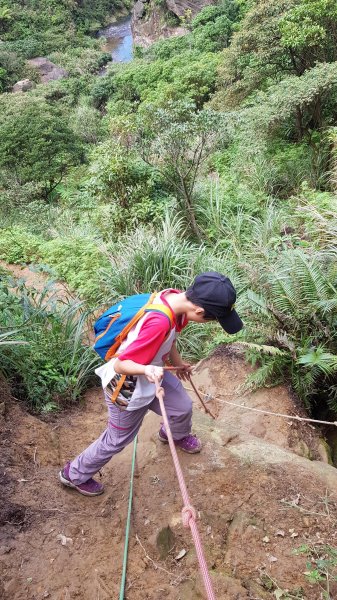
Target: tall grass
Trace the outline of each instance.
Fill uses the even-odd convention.
[[[34,411],[53,410],[77,401],[92,379],[93,370],[99,361],[90,345],[87,328],[87,320],[88,314],[80,303],[59,301],[46,289],[41,295],[22,286],[16,288],[14,295],[3,282],[0,291],[1,298],[0,323],[3,333],[9,333],[11,327],[16,327],[16,333],[11,335],[17,340],[24,341],[26,345],[4,344],[0,346],[1,369],[12,381],[14,392],[27,402]]]
[[[209,271],[216,261],[207,250],[205,246],[195,244],[188,239],[181,219],[177,218],[170,221],[168,215],[159,228],[151,230],[141,227],[119,240],[118,244],[108,252],[111,269],[101,271],[108,297],[113,300],[129,295],[173,287],[183,290],[190,284],[196,274],[205,269],[207,263]]]

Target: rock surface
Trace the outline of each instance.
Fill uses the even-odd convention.
[[[215,0],[166,0],[162,5],[158,5],[154,0],[138,0],[134,6],[132,16],[132,28],[135,44],[140,46],[147,47],[157,39],[169,37],[183,35],[187,33],[187,29],[179,25],[179,18],[187,15],[193,18],[203,8],[208,5],[213,4]],[[169,25],[167,21],[169,15],[176,17],[177,25]]]
[[[28,79],[18,81],[13,87],[12,90],[14,93],[17,92],[25,92],[30,90],[34,88],[36,85],[34,82]]]
[[[215,3],[215,0],[166,0],[166,4],[169,10],[174,14],[179,17],[185,15],[187,11],[191,11],[191,16],[193,17],[204,8],[204,7]]]
[[[68,75],[67,71],[53,63],[44,57],[39,57],[32,59],[28,60],[27,63],[37,71],[40,77],[40,83],[47,83],[50,81],[58,80],[67,77]]]

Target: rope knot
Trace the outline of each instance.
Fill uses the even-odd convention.
[[[191,505],[185,505],[182,509],[182,522],[184,527],[187,528],[189,527],[189,523],[191,519],[195,521],[196,521],[197,517],[196,511],[194,507]]]

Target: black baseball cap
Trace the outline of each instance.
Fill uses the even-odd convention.
[[[236,297],[236,291],[229,278],[222,274],[213,271],[203,273],[197,276],[192,284],[186,291],[186,295],[189,300],[198,306],[202,307],[205,311],[206,318],[209,317],[217,320],[227,333],[234,334],[240,331],[243,327],[243,323],[234,308]]]

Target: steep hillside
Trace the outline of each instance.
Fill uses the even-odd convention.
[[[329,549],[335,540],[337,511],[337,477],[335,469],[322,461],[322,443],[316,430],[308,425],[250,412],[220,403],[220,397],[212,406],[219,413],[216,421],[205,415],[195,402],[194,428],[203,441],[202,454],[195,456],[179,454],[192,502],[199,514],[199,527],[216,594],[217,600],[290,599],[319,600],[327,580],[314,584],[305,576],[306,562],[322,556],[328,561],[330,593],[334,595],[334,555],[329,556]],[[131,457],[131,446],[103,469],[103,479],[107,490],[103,496],[89,499],[61,487],[57,479],[58,468],[105,428],[106,415],[99,388],[87,393],[86,404],[54,421],[46,422],[28,414],[8,397],[1,424],[5,435],[1,451],[1,484],[6,497],[1,509],[0,571],[3,584],[0,593],[2,600],[80,599],[84,600],[117,598],[119,593]],[[195,552],[190,532],[182,527],[180,512],[182,503],[168,447],[161,445],[157,438],[160,419],[149,413],[141,430],[138,451],[126,594],[128,600],[160,599],[185,600],[204,598]],[[261,409],[273,409],[288,414],[298,414],[297,407],[285,388],[266,389],[243,397],[237,397],[238,388],[247,374],[247,368],[237,352],[219,352],[200,364],[194,379],[200,388],[225,399]],[[169,539],[170,547],[157,540],[160,532]],[[180,559],[176,558],[183,549],[187,553]]]

